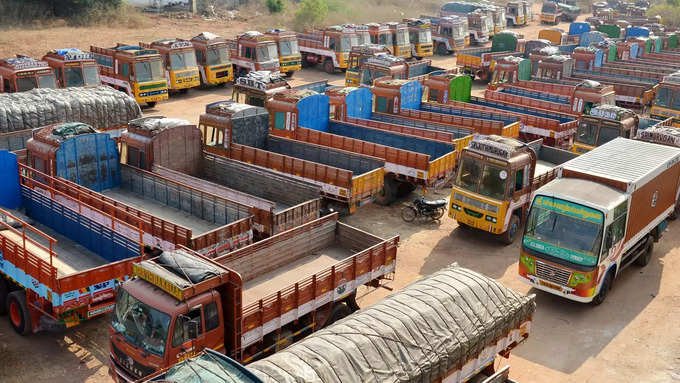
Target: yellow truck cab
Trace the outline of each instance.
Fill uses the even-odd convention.
[[[389,54],[389,50],[384,45],[372,44],[366,44],[353,47],[350,53],[347,69],[345,73],[345,87],[360,87],[362,70],[365,62],[370,58],[380,54]]]
[[[276,41],[278,52],[280,66],[279,70],[287,77],[292,77],[295,71],[298,71],[302,69],[301,55],[296,34],[294,32],[281,29],[272,29],[265,33],[266,36],[270,36]]]
[[[180,39],[163,39],[152,42],[148,44],[139,42],[141,47],[158,50],[162,58],[164,63],[169,90],[176,91],[186,92],[191,88],[200,86],[200,77],[194,47],[191,41]]]
[[[230,58],[229,48],[226,40],[210,32],[203,32],[198,35],[193,37],[191,40],[195,50],[202,85],[223,85],[233,80],[233,67]]]
[[[680,117],[680,72],[676,72],[669,75],[665,76],[658,86],[655,98],[652,105],[650,113],[652,117],[664,118],[669,117]]]
[[[506,4],[505,9],[506,25],[515,27],[519,26],[523,26],[527,24],[529,20],[525,12],[527,8],[526,2],[522,1],[511,1]]]
[[[556,174],[555,167],[575,157],[571,152],[543,145],[542,140],[526,143],[510,138],[491,135],[489,136],[477,135],[461,153],[456,178],[451,192],[449,216],[457,221],[460,227],[486,231],[499,236],[502,242],[508,245],[513,243],[520,229],[529,206],[531,193],[538,187],[555,178]]]
[[[407,23],[409,34],[409,38],[412,48],[412,56],[418,59],[432,56],[433,54],[432,22],[428,19],[409,18],[402,20]]]
[[[385,24],[387,25],[392,35],[393,47],[393,55],[399,57],[405,58],[407,59],[412,57],[411,50],[411,45],[409,33],[409,29],[405,23],[389,22]]]
[[[385,46],[388,50],[390,54],[394,54],[394,48],[393,37],[389,27],[385,24],[371,23],[366,24],[372,44]]]

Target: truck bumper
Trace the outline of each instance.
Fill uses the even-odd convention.
[[[527,277],[520,276],[520,279],[527,284],[535,288],[552,294],[557,295],[570,300],[582,303],[591,303],[595,295],[588,297],[582,297],[572,294],[575,290],[571,288],[565,286],[561,286],[541,279],[536,276],[532,275],[528,275]]]

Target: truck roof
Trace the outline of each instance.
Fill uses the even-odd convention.
[[[666,146],[618,137],[613,140],[573,159],[563,164],[562,169],[606,179],[622,182],[627,185],[626,192],[631,193],[641,184],[646,182],[680,160],[680,148]]]
[[[84,134],[96,133],[96,130],[87,124],[79,122],[70,122],[68,123],[59,123],[50,125],[40,128],[36,132],[34,130],[33,139],[57,146],[62,142],[76,136]]]
[[[119,44],[115,47],[111,48],[113,50],[129,54],[133,56],[139,56],[156,55],[160,54],[158,50],[151,48],[145,48],[138,45],[133,45]]]
[[[210,32],[203,32],[193,37],[192,37],[190,41],[200,43],[204,43],[208,45],[226,43],[225,39],[218,35]]]
[[[589,116],[596,117],[616,121],[621,121],[627,118],[635,117],[635,114],[632,110],[614,105],[599,105],[590,109],[588,113]]]
[[[77,48],[62,48],[60,49],[56,49],[48,52],[46,56],[55,57],[64,61],[72,61],[93,60],[93,56],[91,52],[86,52],[81,50]]]
[[[238,77],[235,82],[235,85],[265,92],[275,89],[276,90],[283,88],[291,88],[288,83],[279,72],[263,71],[251,71],[245,76]]]
[[[167,118],[163,116],[149,116],[131,120],[128,125],[128,131],[131,133],[139,134],[144,136],[151,137],[166,129],[173,128],[179,126],[194,125],[185,120],[173,118]]]
[[[47,62],[35,59],[35,58],[24,56],[18,56],[20,57],[0,59],[0,65],[17,71],[21,70],[36,69],[50,68]]]
[[[265,108],[240,103],[230,100],[225,100],[211,103],[206,105],[206,113],[216,115],[234,118],[263,114],[268,114]]]
[[[505,160],[508,160],[522,149],[527,148],[527,144],[515,139],[496,135],[475,135],[469,145],[467,149],[482,153]]]
[[[574,178],[558,178],[541,187],[536,193],[543,195],[559,198],[566,196],[585,205],[589,205],[594,207],[603,208],[608,211],[612,210],[626,199],[625,194],[615,188],[589,180]]]
[[[190,41],[182,39],[176,38],[168,38],[166,39],[162,39],[151,42],[149,45],[153,45],[162,46],[162,47],[171,49],[190,48],[194,46]]]

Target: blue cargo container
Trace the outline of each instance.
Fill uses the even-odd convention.
[[[573,36],[580,36],[584,33],[589,32],[591,31],[591,27],[589,23],[585,22],[572,22],[569,27],[568,34],[568,35]]]
[[[648,28],[640,26],[631,26],[626,29],[625,38],[640,37],[648,37],[650,36],[650,32]]]
[[[312,129],[326,132],[328,128],[329,108],[329,98],[324,94],[313,94],[303,98],[297,102],[299,125]]]
[[[606,39],[608,37],[604,33],[597,31],[591,31],[582,34],[580,38],[579,46],[586,47],[590,46],[592,44],[596,44]]]

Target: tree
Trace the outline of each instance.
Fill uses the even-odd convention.
[[[295,24],[298,29],[320,26],[325,20],[328,14],[328,5],[327,0],[302,0],[295,16]]]
[[[278,13],[282,12],[284,8],[284,4],[283,0],[266,0],[266,5],[270,13]]]

